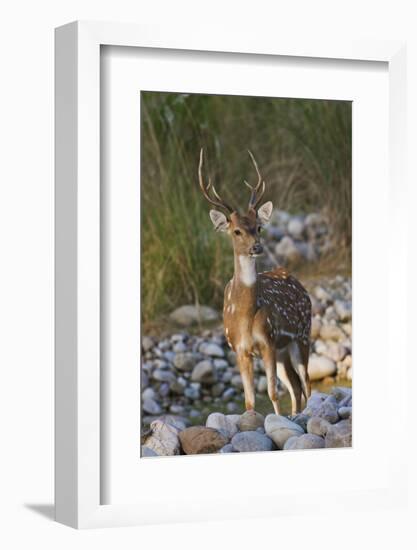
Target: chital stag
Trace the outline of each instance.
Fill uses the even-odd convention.
[[[252,186],[245,181],[251,192],[247,213],[241,215],[221,198],[210,181],[205,185],[202,174],[203,160],[203,149],[201,149],[198,173],[201,190],[208,202],[221,210],[210,210],[210,218],[216,230],[226,232],[231,237],[234,253],[234,275],[226,286],[224,296],[224,329],[229,346],[235,351],[243,384],[246,410],[253,411],[255,407],[255,396],[253,370],[253,357],[258,355],[262,358],[267,378],[268,394],[276,414],[279,414],[277,387],[277,375],[289,390],[292,404],[292,415],[301,410],[302,395],[307,399],[310,394],[310,382],[308,374],[309,344],[311,321],[311,302],[307,292],[298,280],[289,274],[285,268],[278,267],[269,272],[257,273],[255,259],[263,253],[263,247],[260,241],[260,233],[263,225],[269,222],[273,206],[270,200],[258,208],[266,187],[253,155],[249,152],[258,177],[257,185]]]

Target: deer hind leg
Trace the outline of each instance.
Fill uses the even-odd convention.
[[[300,379],[303,394],[306,401],[310,397],[311,393],[311,385],[308,373],[309,346],[300,343],[294,340],[289,346],[289,353],[291,361],[293,367]]]
[[[300,379],[294,370],[287,350],[283,350],[278,353],[278,359],[276,365],[276,369],[278,377],[286,387],[289,392],[291,399],[292,415],[294,415],[301,411],[301,403],[302,391]]]
[[[255,395],[254,384],[253,365],[253,361],[249,354],[245,352],[237,353],[237,361],[242,380],[244,392],[245,402],[245,407],[247,411],[253,411],[255,407]]]
[[[278,391],[277,390],[276,365],[275,367],[276,357],[276,353],[275,349],[271,346],[265,346],[260,349],[262,358],[264,365],[267,381],[268,395],[272,403],[274,410],[275,414],[279,415]]]

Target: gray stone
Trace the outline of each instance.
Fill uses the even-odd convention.
[[[237,415],[225,415],[221,413],[216,412],[212,413],[207,417],[206,426],[217,430],[224,434],[229,440],[238,432],[238,422],[241,416]]]
[[[142,401],[142,409],[148,414],[153,415],[157,415],[161,414],[162,410],[161,407],[158,402],[153,399],[148,397]]]
[[[218,382],[211,387],[211,395],[214,397],[220,397],[224,391],[225,390],[225,386],[222,382]]]
[[[181,371],[186,372],[190,371],[196,363],[196,359],[193,353],[189,352],[181,352],[176,354],[173,363],[176,368]]]
[[[313,434],[308,433],[300,436],[299,437],[295,436],[292,437],[287,440],[284,446],[284,450],[290,450],[311,449],[324,448],[325,444],[324,438]]]
[[[239,408],[237,404],[235,402],[231,401],[232,402],[228,402],[226,406],[228,412],[231,413],[235,413]]]
[[[227,368],[228,366],[228,364],[226,360],[225,359],[221,359],[217,358],[213,360],[213,363],[216,369],[221,370],[223,370]]]
[[[232,376],[231,381],[232,386],[240,390],[243,389],[243,384],[240,373]]]
[[[337,341],[345,339],[345,335],[341,328],[335,324],[331,323],[327,323],[329,324],[324,324],[321,328],[320,333],[320,337],[324,340],[333,340]]]
[[[213,357],[223,358],[225,354],[221,346],[215,343],[211,342],[207,342],[200,344],[199,351],[204,354],[208,356]]]
[[[279,449],[283,448],[288,438],[294,435],[302,435],[304,432],[302,428],[296,423],[283,416],[273,414],[269,414],[265,420],[265,430],[267,435],[272,439]]]
[[[167,397],[170,391],[170,386],[168,383],[164,382],[165,383],[161,383],[158,391],[159,395],[164,398],[165,397]]]
[[[223,454],[226,453],[230,453],[237,452],[233,447],[231,444],[226,444],[225,446],[221,448],[219,452]]]
[[[159,456],[154,450],[144,445],[142,445],[141,450],[141,457],[148,457]]]
[[[170,391],[175,394],[178,395],[183,395],[186,387],[187,385],[187,381],[182,377],[180,377],[170,383]]]
[[[280,242],[275,246],[275,253],[279,259],[283,259],[285,263],[286,262],[293,264],[297,263],[301,258],[301,254],[294,242],[290,236],[284,236]]]
[[[343,406],[338,409],[338,413],[341,419],[347,419],[351,418],[352,414],[352,407],[350,406]]]
[[[150,387],[147,387],[142,393],[142,398],[143,400],[150,399],[155,399],[156,397],[156,393],[154,389]]]
[[[155,343],[154,339],[148,336],[144,335],[142,338],[142,349],[146,352],[151,350],[155,344]]]
[[[228,401],[234,397],[236,393],[236,390],[233,388],[228,388],[223,392],[222,397],[222,398],[224,401]]]
[[[304,224],[303,220],[299,217],[294,217],[289,220],[287,228],[288,231],[291,236],[296,239],[301,239],[304,229]]]
[[[194,382],[199,382],[205,384],[211,384],[217,381],[217,373],[211,361],[212,360],[204,360],[196,364],[192,372],[191,379]]]
[[[176,455],[180,453],[180,444],[178,436],[180,430],[174,426],[163,421],[164,420],[157,419],[151,423],[150,427],[151,431],[151,435],[146,438],[144,445],[154,451],[159,455],[166,456]]]
[[[316,286],[313,291],[314,296],[320,301],[323,302],[329,302],[331,301],[331,297],[329,293],[321,286]]]
[[[341,343],[332,341],[328,341],[327,346],[325,353],[326,356],[336,362],[342,361],[346,355],[347,351],[346,349]]]
[[[336,424],[332,425],[329,429],[326,434],[325,441],[325,447],[327,448],[352,447],[352,424],[350,419],[348,420],[342,420]]]
[[[307,424],[310,417],[302,413],[299,413],[289,419],[291,420],[297,424],[305,431],[307,431]]]
[[[180,342],[175,343],[173,347],[173,351],[176,353],[180,353],[185,352],[187,351],[187,347],[185,343],[182,341],[178,341]]]
[[[347,397],[351,398],[352,396],[352,389],[347,387],[340,386],[336,386],[331,389],[331,393],[339,404]]]
[[[166,382],[171,383],[175,381],[176,379],[173,373],[167,370],[159,369],[157,369],[153,371],[152,375],[153,379],[158,381],[161,382]]]
[[[307,407],[304,409],[303,413],[309,416],[315,416],[323,418],[332,424],[337,422],[339,420],[338,411],[338,404],[335,397],[333,395],[321,394],[317,397],[315,396],[318,394],[313,394],[309,399],[307,403]],[[325,395],[325,398],[323,399],[322,395]]]
[[[242,431],[255,431],[259,427],[263,427],[265,420],[264,416],[259,413],[255,411],[245,411],[241,416],[239,422],[239,429]]]
[[[319,436],[325,436],[327,432],[331,425],[328,421],[323,418],[316,416],[314,416],[308,419],[307,426],[307,432]]]
[[[217,321],[219,319],[219,315],[217,311],[210,307],[202,305],[201,306],[191,305],[185,305],[180,307],[173,311],[170,315],[171,319],[177,323],[183,326],[191,326],[189,325],[205,322]]]
[[[340,320],[341,321],[345,322],[350,320],[352,316],[352,307],[351,302],[347,301],[339,300],[334,301],[334,306],[337,314]]]
[[[268,437],[255,431],[244,431],[236,434],[232,439],[231,443],[234,449],[239,452],[251,452],[270,451],[274,449],[273,441]]]
[[[313,317],[311,327],[311,338],[314,340],[318,338],[319,336],[322,325],[322,320],[318,317]]]
[[[186,428],[190,423],[188,419],[182,416],[178,416],[178,414],[168,414],[162,416],[157,420],[159,420],[176,428],[180,431]]]
[[[184,396],[188,398],[189,399],[194,400],[194,401],[199,399],[200,397],[200,387],[190,386],[184,390]]]
[[[308,365],[308,370],[309,376],[311,381],[320,380],[326,377],[335,375],[337,371],[337,367],[335,362],[329,358],[324,356],[319,356],[313,353],[310,357]]]

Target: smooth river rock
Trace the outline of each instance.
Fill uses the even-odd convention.
[[[217,373],[211,360],[203,360],[196,364],[192,372],[191,379],[193,382],[197,382],[205,384],[209,384],[213,383],[217,381]]]
[[[327,357],[314,354],[313,353],[310,357],[308,365],[308,371],[311,382],[312,381],[320,380],[326,377],[335,375],[337,371],[337,367],[335,362],[331,359]]]
[[[151,423],[150,427],[151,431],[151,435],[146,438],[144,445],[152,450],[159,455],[163,456],[178,455],[180,452],[179,429],[176,427],[160,419],[157,419]]]
[[[307,406],[304,410],[303,413],[309,416],[313,416],[320,417],[326,420],[331,423],[335,423],[339,420],[338,409],[338,404],[336,398],[332,395],[321,393],[313,393],[310,397],[307,402]]]
[[[327,448],[352,447],[352,424],[350,419],[348,420],[342,420],[336,424],[332,425],[328,430],[326,434],[325,441],[325,447]]]
[[[246,431],[237,433],[231,440],[231,444],[234,449],[239,452],[253,452],[270,451],[274,449],[273,441],[267,436],[256,431]]]
[[[259,413],[255,411],[247,411],[240,416],[239,424],[239,428],[242,432],[245,431],[256,431],[257,428],[265,426],[263,425],[265,420],[264,416]]]
[[[171,319],[177,323],[183,326],[188,326],[202,322],[208,322],[215,321],[219,319],[219,314],[217,311],[210,307],[202,305],[201,306],[189,305],[185,305],[180,307],[173,311],[170,315]]]
[[[200,426],[192,426],[180,432],[179,437],[184,454],[197,454],[216,453],[228,443],[228,438],[220,432],[211,428]]]
[[[265,420],[265,433],[272,439],[279,449],[283,449],[285,443],[291,436],[298,435],[302,435],[304,432],[302,428],[296,423],[283,416],[273,414],[269,414]]]
[[[229,440],[239,431],[238,426],[240,415],[225,415],[221,413],[216,412],[210,414],[207,418],[206,423],[206,427],[212,428],[217,430],[226,436]]]
[[[307,433],[300,436],[293,436],[289,438],[286,442],[284,446],[284,450],[310,449],[324,448],[325,444],[324,438],[314,434]]]
[[[307,432],[311,434],[324,437],[331,425],[328,421],[323,418],[317,416],[313,416],[308,420],[307,425]]]

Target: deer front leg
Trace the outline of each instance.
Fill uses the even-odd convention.
[[[245,407],[247,411],[254,411],[255,405],[254,377],[253,372],[253,361],[248,352],[239,352],[237,355],[237,361],[242,380],[244,390],[245,402]]]
[[[263,362],[267,379],[267,383],[268,395],[272,403],[274,410],[275,414],[280,415],[279,408],[277,385],[276,368],[276,354],[275,349],[271,346],[263,345],[260,350]]]

